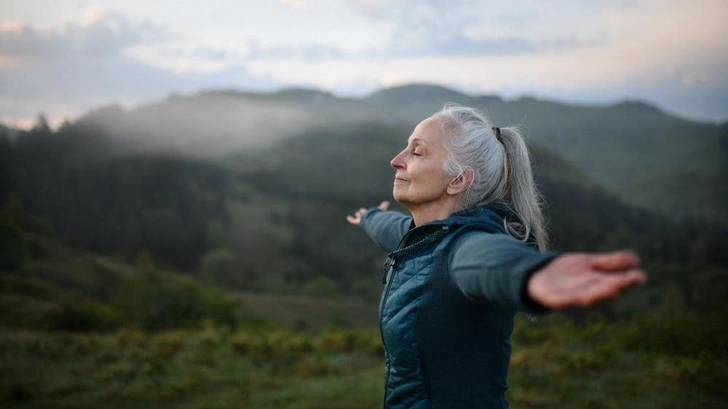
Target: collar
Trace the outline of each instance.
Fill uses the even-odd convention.
[[[452,214],[446,219],[438,220],[423,225],[420,227],[433,226],[443,226],[454,227],[466,225],[482,225],[489,230],[494,230],[505,233],[504,221],[517,220],[517,217],[509,205],[504,202],[499,201],[484,205],[472,207],[458,211]],[[409,230],[416,228],[412,220]]]

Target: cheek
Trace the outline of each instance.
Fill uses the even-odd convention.
[[[440,191],[446,189],[448,182],[448,180],[440,168],[433,168],[420,174],[416,184],[414,186],[418,192],[428,191],[426,192]]]
[[[444,180],[448,179],[445,175],[443,166],[439,164],[429,166],[426,171],[422,173],[422,176],[427,179],[428,182],[435,184],[441,184]]]

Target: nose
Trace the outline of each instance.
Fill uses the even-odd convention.
[[[396,155],[390,162],[391,167],[395,169],[404,169],[405,167],[405,163],[403,157],[405,152],[403,149],[403,151]]]

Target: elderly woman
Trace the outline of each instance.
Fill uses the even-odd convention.
[[[493,127],[484,115],[475,109],[447,104],[442,110],[417,125],[403,150],[392,159],[391,165],[395,170],[393,197],[409,209],[411,216],[387,210],[389,203],[384,201],[376,208],[359,210],[347,219],[349,223],[361,226],[376,244],[389,253],[383,272],[384,289],[380,307],[380,327],[386,358],[385,408],[506,408],[507,374],[511,350],[510,341],[515,311],[540,312],[568,307],[585,307],[616,296],[623,291],[646,281],[636,256],[629,252],[595,254],[545,253],[547,238],[525,143],[516,129]]]

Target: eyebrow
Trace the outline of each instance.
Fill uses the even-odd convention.
[[[419,143],[426,146],[430,146],[429,145],[426,141],[422,139],[417,137],[413,137],[407,142],[412,143]]]

